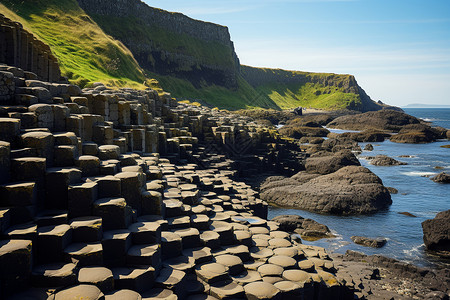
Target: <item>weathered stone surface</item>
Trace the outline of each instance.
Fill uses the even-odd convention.
[[[352,236],[351,239],[354,243],[362,245],[367,247],[380,248],[384,246],[387,242],[387,240],[386,239],[378,238],[376,239],[358,236]]]
[[[262,299],[282,299],[278,296],[280,296],[280,290],[273,285],[269,283],[265,282],[255,282],[245,285],[244,288],[247,299],[253,299],[251,300]]]
[[[114,278],[114,285],[116,289],[128,289],[133,290],[139,292],[143,292],[149,289],[153,285],[155,277],[154,276],[155,269],[151,267],[146,268],[113,268],[112,270]]]
[[[407,165],[407,163],[403,162],[397,160],[392,158],[385,155],[378,155],[373,158],[370,158],[370,162],[372,165],[379,166],[390,166]]]
[[[328,153],[317,155],[313,155],[306,160],[305,166],[307,173],[315,173],[323,175],[328,174],[335,172],[341,168],[347,166],[352,165],[359,166],[360,164],[358,160],[352,152],[348,151],[341,151],[336,153]]]
[[[261,196],[262,199],[282,206],[293,207],[320,213],[336,214],[340,215],[363,214],[371,213],[388,208],[392,201],[389,192],[382,184],[380,179],[366,168],[359,166],[350,166],[339,169],[337,172],[315,178],[310,180],[305,183],[300,183],[294,186],[291,181],[285,186],[265,189]]]
[[[86,285],[82,284],[69,288],[65,289],[56,293],[53,299],[56,300],[62,300],[71,299],[82,300],[80,299],[98,300],[105,299],[103,294],[100,289],[93,285]]]
[[[66,263],[68,264],[60,263],[53,263],[55,264],[40,265],[33,268],[32,275],[32,281],[34,286],[43,287],[53,287],[68,286],[73,285],[77,282],[76,269],[76,265],[72,263]]]
[[[143,299],[141,295],[138,293],[132,290],[127,289],[123,289],[121,290],[109,293],[105,295],[105,300],[139,300]]]
[[[64,254],[67,260],[74,262],[77,262],[79,266],[97,266],[103,264],[102,249],[102,244],[99,242],[95,243],[74,243],[70,245],[64,249]]]
[[[81,268],[78,274],[78,282],[81,284],[92,284],[99,288],[103,293],[110,292],[113,288],[114,281],[113,280],[113,275],[112,271],[106,268],[102,267],[84,267],[86,268]]]

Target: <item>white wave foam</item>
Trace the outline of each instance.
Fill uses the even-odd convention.
[[[401,174],[408,176],[412,176],[423,177],[433,176],[437,174],[438,173],[432,172],[425,172],[415,171],[412,171],[408,172],[402,172]]]
[[[424,246],[424,244],[420,244],[422,245],[415,246],[408,250],[409,249],[402,250],[403,253],[407,256],[411,258],[416,258],[420,256],[421,252],[421,250]]]
[[[432,118],[421,118],[421,120],[428,122],[441,121],[440,119]]]

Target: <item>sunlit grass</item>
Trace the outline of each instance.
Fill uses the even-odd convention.
[[[127,48],[120,42],[105,34],[92,19],[81,10],[75,0],[44,0],[22,1],[7,0],[2,2],[6,7],[2,5],[1,10],[10,18],[21,22],[44,42],[48,44],[59,61],[63,75],[67,76],[71,82],[84,86],[97,81],[102,82],[109,86],[116,87],[128,86],[134,88],[144,88],[143,84],[146,79],[141,69]],[[9,13],[7,8],[11,9]]]

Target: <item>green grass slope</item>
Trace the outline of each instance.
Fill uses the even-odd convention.
[[[278,105],[281,109],[288,109],[298,107],[314,108],[328,110],[333,110],[357,108],[361,105],[361,100],[359,95],[352,93],[346,93],[335,87],[323,86],[325,85],[310,82],[295,84],[287,84],[275,82],[256,87],[256,90],[266,95]]]
[[[187,80],[169,76],[163,76],[150,73],[149,75],[157,79],[163,87],[179,100],[185,100],[196,101],[206,105],[232,110],[246,109],[270,108],[279,110],[281,108],[273,102],[268,96],[256,90],[251,86],[240,76],[238,79],[238,85],[237,89],[231,89],[216,85],[209,85],[199,88],[195,87],[192,83]]]
[[[129,50],[120,42],[105,34],[100,28],[78,5],[77,0],[29,0],[25,1],[3,0],[0,6],[1,13],[13,20],[20,22],[30,31],[51,47],[52,51],[59,61],[63,75],[67,76],[71,82],[84,86],[89,83],[99,81],[111,86],[119,87],[126,86],[137,88],[144,88],[143,83],[146,79],[143,72]]]
[[[252,86],[258,92],[269,97],[278,106],[283,109],[290,109],[300,106],[328,110],[350,109],[359,110],[362,108],[362,101],[358,86],[352,75],[344,75],[328,73],[315,73],[296,71],[289,71],[277,69],[258,68],[242,66],[242,72],[244,77]]]

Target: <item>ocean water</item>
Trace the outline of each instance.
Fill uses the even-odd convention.
[[[269,208],[269,219],[282,214],[297,214],[303,217],[313,219],[329,227],[337,237],[313,242],[304,241],[304,243],[320,246],[334,252],[343,253],[347,250],[359,251],[368,254],[379,254],[405,261],[414,263],[420,266],[450,265],[450,261],[439,258],[427,253],[423,244],[423,234],[421,224],[424,220],[434,218],[438,212],[450,209],[450,184],[438,184],[428,178],[443,171],[450,172],[450,149],[439,146],[450,144],[449,140],[442,140],[437,142],[428,144],[400,144],[387,141],[379,143],[372,143],[374,151],[363,151],[359,158],[362,165],[368,168],[382,179],[385,186],[396,188],[400,193],[391,195],[393,202],[389,210],[366,216],[350,216],[346,217],[323,215],[293,209]],[[435,125],[450,129],[450,108],[445,109],[405,109],[406,113],[431,122]],[[354,235],[385,238],[389,241],[383,248],[375,249],[354,244],[349,238]],[[364,156],[373,156],[378,154],[384,154],[409,164],[407,165],[386,167],[372,166]],[[417,217],[411,217],[398,213],[401,212],[409,212]],[[366,143],[359,143],[363,149]],[[410,157],[399,157],[405,155]]]

